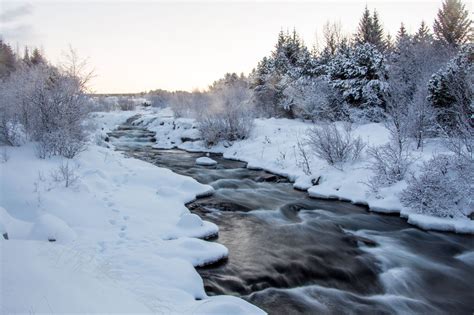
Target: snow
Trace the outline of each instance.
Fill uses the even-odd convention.
[[[217,164],[218,163],[214,160],[210,158],[206,157],[201,157],[196,159],[196,163],[197,165],[208,166],[212,166]]]
[[[399,214],[410,223],[423,229],[472,234],[474,229],[474,221],[467,219],[432,218],[425,216],[421,216],[410,209],[404,208],[400,201],[399,195],[407,185],[406,181],[401,181],[387,187],[380,187],[377,193],[371,192],[367,184],[374,173],[368,167],[369,157],[363,153],[359,161],[351,164],[347,163],[336,168],[329,165],[324,161],[310,154],[311,175],[305,174],[302,169],[297,146],[297,142],[303,140],[309,129],[313,127],[314,123],[297,120],[270,118],[266,119],[255,119],[255,126],[249,138],[231,143],[221,143],[208,149],[200,138],[194,119],[184,118],[172,119],[168,108],[144,115],[140,119],[140,123],[163,137],[159,137],[155,146],[159,148],[170,148],[174,147],[195,152],[211,152],[222,153],[225,158],[248,162],[247,167],[253,169],[262,169],[286,177],[294,182],[294,188],[301,190],[307,190],[310,197],[348,201],[357,204],[367,205],[372,212]],[[390,134],[389,130],[381,123],[370,123],[359,125],[354,125],[353,135],[362,139],[369,146],[378,146],[388,143]],[[428,161],[434,154],[449,153],[442,143],[441,139],[428,139],[422,150],[413,150],[412,153],[416,160],[410,170],[416,173],[423,161]],[[311,184],[319,178],[319,185]],[[336,123],[341,129],[343,123]],[[190,131],[193,137],[188,138]],[[311,151],[306,145],[305,150]]]
[[[58,244],[38,241],[26,241],[10,240],[0,242],[1,262],[2,266],[1,293],[2,304],[0,310],[3,314],[26,313],[67,313],[74,312],[83,313],[100,312],[115,313],[122,312],[147,313],[152,311],[147,306],[140,302],[137,296],[122,288],[113,280],[105,276],[101,265],[91,257],[87,257],[70,247]]]
[[[193,179],[136,159],[127,158],[105,141],[106,133],[138,112],[93,113],[88,124],[96,126],[87,149],[74,158],[78,180],[66,189],[63,182],[55,181],[51,175],[63,161],[59,156],[42,160],[37,158],[33,143],[9,149],[10,159],[0,165],[0,231],[8,234],[9,240],[1,240],[2,273],[0,291],[0,313],[171,313],[187,314],[202,310],[219,314],[233,310],[235,314],[264,313],[256,307],[236,297],[210,297],[205,294],[202,280],[195,268],[226,258],[230,254],[223,245],[202,239],[218,233],[218,227],[190,213],[184,205],[200,196],[212,194],[212,187],[198,183]]]
[[[366,183],[373,173],[367,168],[367,155],[352,164],[340,165],[336,168],[313,156],[310,160],[311,174],[305,174],[301,167],[296,145],[313,123],[284,119],[256,119],[251,138],[233,143],[223,143],[208,149],[200,139],[196,121],[188,118],[174,119],[170,110],[141,109],[127,112],[93,113],[87,123],[96,128],[91,134],[89,146],[73,160],[78,180],[69,187],[50,176],[64,161],[58,157],[42,160],[37,158],[33,143],[9,149],[10,160],[0,163],[0,233],[8,235],[9,241],[0,237],[2,272],[0,291],[0,313],[86,313],[101,312],[160,313],[253,314],[264,312],[239,298],[228,296],[206,296],[201,278],[194,268],[225,259],[230,253],[222,244],[203,240],[218,233],[218,226],[190,213],[184,204],[214,192],[212,187],[142,161],[125,157],[106,141],[106,133],[136,114],[142,115],[136,122],[157,133],[156,147],[166,148],[177,147],[191,151],[223,153],[224,157],[247,162],[247,167],[267,170],[288,177],[298,189],[307,190],[311,197],[339,199],[366,205],[374,212],[398,213],[410,223],[424,229],[474,234],[474,222],[466,219],[443,219],[417,214],[401,205],[398,195],[407,185],[404,181],[380,189],[376,194],[370,192]],[[388,130],[381,124],[355,125],[354,134],[373,146],[388,142]],[[416,151],[417,158],[413,171],[434,154],[446,152],[438,139],[430,139],[422,151]],[[457,259],[472,264],[472,253],[462,253]],[[396,276],[396,269],[387,272],[387,277]]]

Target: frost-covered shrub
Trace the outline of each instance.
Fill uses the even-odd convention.
[[[344,101],[339,98],[339,94],[332,87],[327,80],[322,77],[313,78],[305,76],[291,83],[284,89],[283,93],[286,99],[293,104],[293,111],[294,117],[313,120],[335,121],[345,119],[347,119],[347,110]]]
[[[198,91],[188,92],[180,91],[170,93],[168,103],[173,112],[175,118],[179,118],[183,117],[190,118],[198,118],[202,113],[206,111],[209,105],[209,97],[208,93]]]
[[[10,120],[5,119],[5,121],[1,122],[0,125],[1,134],[0,138],[0,142],[2,142],[12,146],[19,146],[26,142],[26,134],[23,125],[18,122],[12,120],[8,121]]]
[[[370,167],[374,172],[374,176],[369,181],[369,185],[373,191],[377,191],[381,187],[393,184],[404,179],[408,171],[410,166],[413,162],[413,159],[405,145],[399,146],[395,141],[390,141],[389,143],[381,146],[373,147],[368,148],[367,153],[372,159]]]
[[[116,103],[117,99],[115,97],[111,97],[99,96],[100,97],[95,97],[91,98],[91,99],[88,106],[89,106],[91,112],[109,112],[117,109],[117,105]]]
[[[77,130],[61,130],[45,133],[43,133],[37,137],[36,152],[39,158],[46,158],[51,156],[58,155],[71,159],[84,149],[86,144],[85,139],[85,131],[81,129]]]
[[[401,193],[401,201],[404,206],[412,209],[417,213],[439,217],[456,218],[465,217],[472,209],[473,204],[472,197],[474,194],[474,189],[472,185],[472,176],[474,169],[472,160],[458,158],[445,155],[437,155],[427,162],[424,163],[418,176],[411,176],[408,180],[408,187]]]
[[[254,114],[253,107],[251,100],[251,94],[246,81],[233,74],[227,74],[224,79],[214,82],[209,92],[210,108],[204,113],[199,115],[198,120],[198,126],[201,136],[209,146],[217,144],[220,141],[232,141],[244,139],[248,137],[253,127]]]
[[[230,113],[223,113],[211,114],[204,118],[199,120],[199,129],[202,137],[208,146],[214,145],[223,140],[230,141],[242,140],[248,137],[253,126],[253,117],[243,110],[237,111]]]
[[[79,178],[77,171],[79,169],[79,165],[77,164],[73,164],[68,161],[62,161],[58,168],[54,169],[50,174],[53,181],[59,183],[64,183],[64,186],[67,188],[76,183]]]
[[[335,124],[328,124],[321,127],[315,127],[308,131],[308,143],[316,156],[328,162],[328,164],[333,165],[340,163],[357,160],[359,158],[360,154],[366,145],[360,137],[355,138],[352,134],[351,129],[349,124],[345,125],[342,131],[337,128]]]
[[[128,98],[124,97],[120,97],[117,102],[117,104],[120,110],[125,111],[131,111],[136,109],[136,104],[133,99]]]
[[[223,140],[230,141],[242,140],[248,137],[253,127],[253,115],[245,105],[241,105],[226,109],[228,110],[208,114],[198,120],[198,126],[201,136],[205,141],[208,146],[212,146]]]
[[[21,68],[10,75],[3,85],[1,92],[2,99],[1,111],[7,114],[1,118],[0,128],[10,144],[16,144],[19,138],[28,138],[38,142],[38,156],[43,157],[54,155],[62,155],[69,158],[74,156],[84,145],[86,138],[86,134],[82,123],[88,112],[88,98],[85,93],[84,81],[72,69],[64,68],[57,68],[47,64],[40,64],[35,66]]]

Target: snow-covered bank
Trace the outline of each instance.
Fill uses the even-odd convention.
[[[342,165],[339,169],[329,165],[323,160],[311,155],[309,161],[311,174],[304,173],[302,165],[304,162],[299,153],[297,143],[304,138],[308,130],[314,126],[312,123],[286,119],[255,119],[255,127],[249,139],[232,143],[223,143],[208,149],[199,138],[198,126],[192,119],[184,118],[174,119],[169,109],[164,109],[151,114],[143,115],[137,122],[158,134],[156,147],[163,148],[177,147],[188,151],[203,152],[209,151],[223,153],[224,157],[243,161],[248,163],[249,168],[263,169],[287,177],[294,182],[294,187],[303,190],[307,190],[310,196],[317,198],[337,199],[355,203],[368,205],[371,211],[383,213],[398,213],[412,224],[424,229],[474,234],[474,221],[467,219],[460,219],[438,218],[418,214],[402,205],[400,201],[399,195],[407,185],[406,180],[387,187],[380,187],[376,193],[372,192],[367,184],[373,175],[373,171],[368,168],[368,156],[364,153],[357,163]],[[358,136],[370,146],[377,146],[385,144],[389,141],[389,131],[381,124],[372,123],[356,126],[353,131],[354,136]],[[440,139],[429,139],[422,150],[413,150],[412,154],[416,159],[411,169],[416,172],[424,161],[428,161],[434,154],[444,153],[448,152]]]
[[[105,133],[137,112],[95,113],[91,121],[97,128],[87,149],[72,160],[64,160],[58,157],[42,160],[37,158],[33,144],[7,149],[9,159],[0,165],[1,181],[0,230],[9,240],[0,237],[1,266],[0,313],[82,313],[86,312],[183,313],[263,313],[253,305],[234,297],[207,297],[202,280],[194,267],[204,265],[226,257],[229,251],[222,245],[200,239],[218,232],[217,226],[190,213],[184,204],[212,191],[212,187],[201,184],[192,179],[132,158],[126,158],[105,141]],[[70,181],[67,188],[59,167],[67,168]]]

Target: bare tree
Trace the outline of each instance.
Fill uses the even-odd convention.
[[[334,56],[338,50],[345,37],[342,32],[342,27],[340,22],[331,22],[327,21],[323,26],[323,34],[325,46],[325,53],[329,54],[330,56]]]

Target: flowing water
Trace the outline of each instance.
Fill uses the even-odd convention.
[[[211,196],[199,199],[187,206],[191,211],[219,226],[219,237],[214,240],[229,248],[229,259],[197,270],[204,280],[206,292],[210,295],[228,294],[238,296],[273,314],[474,314],[474,237],[447,233],[427,232],[413,227],[397,216],[373,214],[363,207],[344,202],[310,199],[306,193],[295,190],[286,179],[261,171],[247,169],[245,163],[225,159],[215,153],[209,156],[219,163],[214,167],[197,166],[194,161],[204,153],[191,153],[179,150],[163,150],[152,148],[154,134],[139,126],[134,126],[131,120],[109,135],[115,146],[129,155],[193,178],[202,183],[212,185],[216,192]]]

